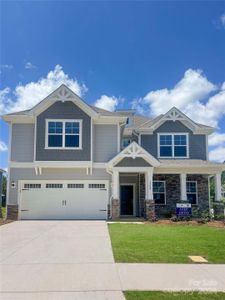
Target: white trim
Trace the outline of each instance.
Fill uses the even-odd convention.
[[[121,115],[122,116],[99,116],[99,118],[98,119],[94,119],[94,124],[111,124],[113,125],[118,124],[118,126],[121,122],[125,122],[127,118]]]
[[[121,128],[119,124],[117,124],[117,151],[119,154],[120,150],[120,133],[121,131],[120,130]]]
[[[187,177],[185,173],[181,173],[183,174],[180,174],[180,178],[181,194],[181,199],[179,200],[183,201],[187,201],[187,197],[186,184],[187,181],[186,178]]]
[[[11,155],[12,139],[12,123],[10,123],[9,126],[9,134],[8,151],[8,170],[7,187],[7,192],[6,203],[6,207],[9,203],[9,194],[11,183],[10,185],[11,179],[10,169],[9,165],[10,167]],[[7,208],[6,210],[6,218],[7,216]]]
[[[167,159],[176,158],[180,159],[189,158],[189,133],[177,132],[166,133],[160,132],[161,133],[157,133],[157,156],[158,158]],[[160,156],[160,136],[162,136],[163,135],[171,135],[172,137],[172,146],[171,144],[172,150],[172,156],[167,156],[169,157],[164,156]],[[186,143],[187,141],[186,147],[186,151],[187,155],[185,156],[174,156],[174,152],[175,146],[186,146],[184,145],[175,145],[174,142],[174,136],[176,136],[177,135],[185,135],[186,137]],[[162,148],[164,146],[163,144]],[[169,144],[168,146],[170,146]]]
[[[215,201],[221,201],[222,195],[221,190],[222,192],[221,179],[221,173],[217,173],[217,175],[216,173],[214,177],[215,183]]]
[[[82,134],[83,120],[81,119],[46,119],[45,122],[45,149],[50,150],[82,150]],[[49,137],[48,128],[48,123],[51,122],[62,122],[62,134],[56,134],[57,135],[62,135],[62,147],[49,147],[48,144],[48,135]],[[65,136],[68,135],[75,135],[79,136],[79,147],[66,147],[65,144]],[[79,134],[66,134],[65,129],[65,123],[68,122],[74,122],[79,123]],[[50,134],[50,135],[54,135],[54,134]]]
[[[164,180],[153,180],[153,184],[155,182],[162,182],[164,186],[164,192],[160,192],[154,193],[154,187],[153,190],[153,200],[154,198],[154,194],[160,193],[158,194],[164,194],[165,198],[164,196],[164,203],[155,203],[155,205],[166,205],[167,204],[166,197],[167,199],[166,194],[166,181]]]
[[[148,152],[134,141],[124,149],[108,162],[108,168],[110,169],[114,167],[117,164],[124,158],[126,157],[130,157],[134,159],[138,157],[140,157],[144,159],[146,161],[152,166],[159,166],[160,164],[160,162],[156,159]]]
[[[121,202],[121,186],[133,186],[133,214],[131,215],[122,215],[121,212],[121,204],[120,207],[120,215],[121,217],[128,216],[136,216],[136,183],[120,183],[120,204]]]
[[[119,172],[128,173],[134,172],[139,173],[139,172],[143,173],[141,172],[146,172],[154,168],[152,167],[114,167],[112,168],[113,172],[114,170]]]
[[[196,194],[196,203],[191,205],[198,205],[198,182],[195,180],[188,180],[187,179],[186,184],[189,183],[195,183],[196,188],[196,192],[185,192],[188,194],[186,195],[191,194]],[[187,200],[188,204],[189,203],[191,202],[188,202],[188,197]]]

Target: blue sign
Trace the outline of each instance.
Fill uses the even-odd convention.
[[[192,214],[192,208],[190,203],[177,203],[176,206],[176,216],[179,217],[190,217]]]

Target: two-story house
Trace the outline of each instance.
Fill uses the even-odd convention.
[[[91,106],[86,103],[66,86],[62,85],[42,101],[30,110],[4,115],[3,119],[10,124],[9,182],[8,189],[7,210],[8,218],[31,219],[115,219],[123,216],[148,217],[153,215],[162,216],[168,208],[175,212],[176,203],[184,201],[188,202],[202,210],[209,209],[209,189],[208,180],[210,176],[214,176],[216,185],[216,201],[221,200],[221,173],[224,168],[223,164],[208,162],[208,135],[213,132],[213,128],[194,122],[177,109],[173,108],[165,114],[152,119],[144,116],[136,116],[133,110],[111,112]]]

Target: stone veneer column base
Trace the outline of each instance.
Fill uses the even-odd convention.
[[[145,215],[147,220],[154,220],[156,216],[155,211],[155,204],[154,200],[152,200],[146,199],[145,202],[145,210],[146,214]]]
[[[18,218],[18,205],[7,205],[7,219],[12,220],[17,220]]]
[[[112,220],[114,220],[119,219],[120,215],[120,203],[119,199],[112,199]]]

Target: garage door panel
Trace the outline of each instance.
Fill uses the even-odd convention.
[[[108,189],[108,182],[102,182],[95,181],[81,182],[83,181],[75,182],[56,183],[42,182],[40,188],[40,183],[32,181],[29,186],[28,183],[24,183],[21,192],[21,204],[20,202],[21,219],[107,219]]]

